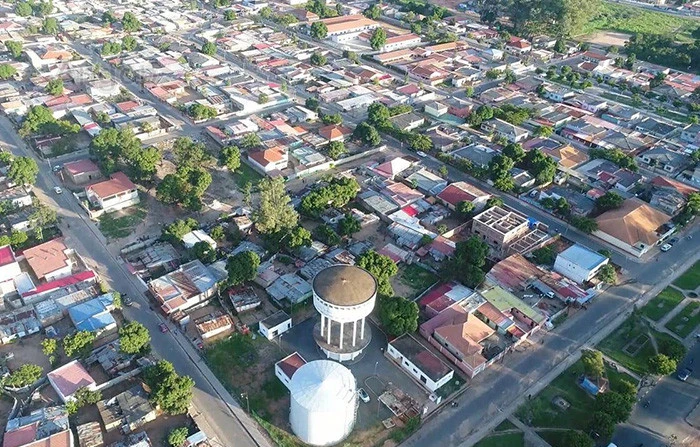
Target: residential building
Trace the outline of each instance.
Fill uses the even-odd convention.
[[[449,106],[440,102],[434,101],[425,104],[424,109],[425,113],[433,117],[439,117],[448,113]]]
[[[451,183],[441,192],[436,196],[445,206],[454,211],[459,204],[463,202],[468,202],[474,205],[475,212],[481,210],[486,204],[491,195],[468,183],[460,181],[460,182]]]
[[[250,152],[248,154],[248,159],[252,166],[258,170],[266,174],[275,173],[279,173],[287,168],[289,161],[288,151],[284,148],[276,147],[274,148],[266,149]]]
[[[423,345],[410,334],[406,334],[388,343],[386,354],[397,363],[406,373],[430,392],[433,393],[452,379],[454,375],[454,371],[429,349]]]
[[[47,376],[49,382],[58,395],[61,401],[65,403],[74,400],[74,395],[79,389],[84,388],[95,391],[96,387],[96,382],[88,372],[78,360],[74,360],[48,373]]]
[[[123,172],[116,172],[110,176],[109,180],[103,181],[92,185],[85,188],[86,195],[90,203],[94,206],[105,212],[110,212],[119,210],[139,203],[140,199],[135,185]]]
[[[348,136],[352,134],[352,130],[349,128],[341,125],[333,124],[320,128],[318,131],[319,135],[326,140],[330,142],[337,141],[344,141]]]
[[[20,208],[33,205],[32,197],[28,191],[22,186],[15,186],[0,191],[0,202],[5,202],[10,201],[15,208]]]
[[[679,173],[691,164],[692,161],[690,157],[682,153],[670,149],[664,146],[659,146],[646,151],[637,158],[650,169],[656,170],[654,169],[662,170],[671,175],[675,175]]]
[[[387,38],[385,43],[380,50],[383,52],[389,52],[398,50],[417,46],[421,44],[421,35],[410,33],[406,34],[389,37]]]
[[[322,20],[326,25],[328,29],[327,37],[339,43],[346,42],[355,39],[361,32],[372,30],[381,26],[378,22],[367,18],[360,14],[355,15],[348,15],[325,19]]]
[[[207,340],[211,338],[228,332],[233,329],[233,320],[228,314],[218,313],[208,315],[200,318],[195,321],[195,327],[203,340]]]
[[[636,198],[626,199],[619,209],[607,211],[596,218],[598,228],[594,234],[609,243],[640,258],[672,230],[668,225],[671,219],[668,215],[656,210],[641,200]]]
[[[265,318],[259,322],[259,333],[270,341],[286,332],[292,327],[292,319],[287,313],[281,310],[274,314]]]
[[[609,259],[601,254],[580,245],[576,244],[557,254],[553,269],[557,272],[578,283],[583,283],[589,281],[595,277],[602,267],[608,263]]]
[[[211,247],[216,250],[217,244],[208,234],[201,230],[196,229],[185,234],[182,238],[183,245],[188,249],[192,248],[196,244],[200,242],[206,242]]]
[[[148,287],[152,294],[161,304],[161,308],[167,315],[176,311],[188,309],[208,301],[217,290],[217,282],[215,277],[201,261],[195,260],[183,265],[177,270],[149,282]]]
[[[155,420],[157,416],[156,409],[152,406],[142,385],[139,384],[134,386],[110,399],[102,400],[97,403],[97,409],[107,432],[118,429],[123,433],[131,433],[146,424]]]
[[[307,363],[305,359],[297,352],[295,352],[275,363],[275,374],[282,383],[288,388],[289,388],[292,377],[297,370]]]
[[[73,266],[73,250],[68,248],[61,237],[52,240],[28,249],[22,253],[37,279],[46,281],[48,282],[71,275]]]
[[[481,129],[487,133],[491,133],[512,143],[518,143],[526,139],[530,136],[530,132],[523,128],[498,119],[492,119],[481,124]]]
[[[74,439],[69,423],[68,414],[64,406],[52,406],[32,411],[29,415],[18,417],[8,420],[2,443],[3,447],[73,447]]]
[[[4,295],[12,293],[16,290],[14,279],[22,274],[21,268],[15,257],[15,255],[10,245],[0,247],[0,297]],[[0,302],[2,302],[2,298],[0,298]]]
[[[116,321],[110,311],[115,309],[113,293],[107,293],[88,301],[73,306],[68,309],[68,313],[73,324],[78,331],[85,331],[94,332],[98,334],[116,329],[117,325]]]
[[[510,208],[494,206],[475,216],[472,221],[472,233],[482,238],[491,248],[495,256],[499,258],[506,257],[513,253],[524,253],[539,246],[549,238],[545,231],[540,230],[537,222]]]
[[[410,112],[403,114],[394,116],[389,119],[394,125],[396,127],[404,131],[410,131],[419,127],[425,123],[425,119],[423,117],[412,112]]]
[[[101,172],[99,168],[95,163],[88,159],[83,159],[65,163],[63,166],[63,172],[65,176],[77,185],[84,184],[101,177]]]

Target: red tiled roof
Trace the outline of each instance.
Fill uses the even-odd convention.
[[[673,188],[680,193],[686,196],[692,193],[698,192],[698,189],[675,180],[671,179],[662,176],[658,176],[651,180],[654,186],[661,187]]]
[[[112,196],[130,191],[136,188],[133,182],[122,172],[117,172],[112,174],[110,179],[105,181],[94,184],[86,188],[86,189],[91,191],[100,198],[104,199]]]
[[[75,360],[55,370],[48,373],[47,375],[58,390],[66,397],[73,395],[78,389],[92,385],[95,385],[95,382],[88,372],[79,361]]]
[[[275,148],[267,149],[253,152],[249,153],[249,157],[254,160],[259,164],[264,167],[270,164],[282,161],[286,154],[284,150],[277,147]]]
[[[68,249],[61,238],[57,238],[34,247],[28,249],[23,252],[27,262],[38,278],[41,279],[51,273],[67,266],[69,258],[65,252]]]
[[[352,133],[352,130],[346,127],[339,125],[329,125],[319,129],[319,135],[329,140],[332,140],[343,137]]]
[[[291,378],[293,375],[299,368],[307,363],[296,351],[294,353],[279,361],[277,364],[287,377]]]
[[[15,258],[12,249],[9,245],[0,248],[0,266],[2,266],[15,262]]]
[[[36,439],[38,422],[37,423],[31,424],[12,431],[9,431],[4,434],[3,443],[3,447],[20,447],[25,446],[32,442]]]
[[[77,273],[77,274],[62,278],[47,283],[41,284],[34,289],[23,294],[22,296],[26,297],[61,288],[64,288],[96,277],[94,272],[90,270],[78,273]]]
[[[99,170],[98,166],[95,163],[88,159],[83,159],[64,164],[63,168],[72,175],[76,175],[84,173],[93,172],[98,172]]]
[[[455,206],[464,201],[471,202],[480,197],[487,195],[486,193],[464,182],[456,182],[447,186],[437,197],[445,202]]]

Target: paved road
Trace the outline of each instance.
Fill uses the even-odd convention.
[[[654,287],[666,281],[685,264],[699,258],[700,241],[698,237],[683,242],[683,251],[676,251],[673,256],[662,256],[659,260],[636,266],[638,281],[611,288],[599,296],[587,311],[582,311],[567,321],[555,331],[544,336],[542,343],[522,353],[507,356],[503,362],[476,377],[466,392],[458,398],[461,404],[455,411],[443,412],[426,422],[419,431],[405,442],[406,447],[440,447],[450,445],[472,445],[464,442],[473,435],[503,419],[516,410],[515,400],[522,397],[528,388],[536,383],[543,384],[545,376],[570,355],[580,350],[591,337],[600,335],[606,329],[612,328],[617,317],[629,310],[632,302]],[[697,234],[699,230],[693,229],[693,234]]]
[[[268,442],[260,433],[254,423],[223,388],[182,335],[174,333],[161,333],[157,326],[163,321],[155,312],[151,311],[143,295],[145,287],[126,271],[121,263],[111,255],[102,236],[81,210],[76,200],[69,194],[55,195],[52,190],[58,183],[47,162],[39,161],[40,173],[34,191],[41,200],[57,209],[67,245],[73,248],[115,289],[130,296],[135,302],[134,306],[125,308],[124,312],[127,318],[144,324],[151,334],[153,353],[173,363],[178,373],[192,377],[196,384],[193,402],[211,426],[210,436],[217,439],[226,446],[245,447],[268,446]],[[34,156],[19,138],[6,118],[0,116],[0,140],[5,148],[17,155]]]
[[[696,342],[691,348],[684,361],[680,363],[679,370],[691,365],[693,372],[686,382],[679,381],[675,374],[661,379],[658,383],[646,396],[642,397],[639,403],[635,408],[628,422],[617,428],[612,441],[620,447],[635,446],[642,444],[646,447],[664,446],[670,443],[675,435],[678,444],[689,446],[700,446],[700,430],[691,426],[685,421],[685,417],[700,403],[700,363],[700,342]],[[645,401],[649,401],[648,407],[644,407]]]

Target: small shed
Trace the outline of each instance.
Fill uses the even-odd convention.
[[[263,336],[269,340],[271,340],[289,330],[292,326],[292,318],[285,312],[280,310],[276,313],[264,319],[259,322],[259,331]]]

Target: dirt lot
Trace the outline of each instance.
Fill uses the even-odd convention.
[[[615,46],[622,47],[628,41],[631,36],[623,33],[610,31],[600,31],[581,38],[579,39],[581,40],[595,44],[606,46],[614,45]]]
[[[49,372],[53,369],[50,364],[47,356],[42,352],[41,341],[46,337],[42,334],[38,333],[31,336],[19,340],[12,344],[0,346],[0,356],[10,353],[14,353],[14,358],[8,360],[7,365],[11,372],[25,364],[34,364],[42,367],[45,373]]]

